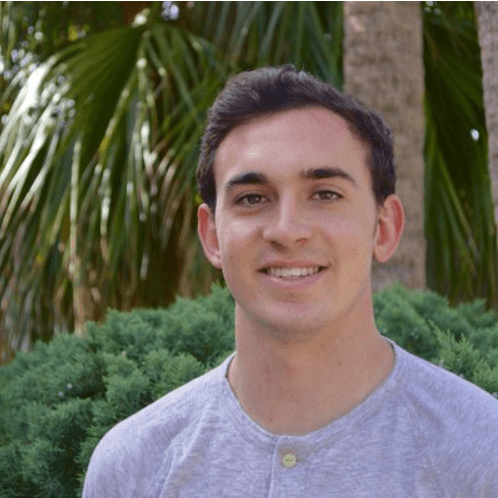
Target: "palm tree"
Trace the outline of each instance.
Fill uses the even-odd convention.
[[[427,286],[448,297],[452,304],[480,297],[486,300],[488,306],[498,307],[497,286],[498,282],[496,236],[489,172],[487,165],[487,133],[485,123],[481,64],[473,2],[427,2],[423,7],[424,58],[425,76],[425,177],[424,220],[427,245]]]
[[[192,2],[137,3],[143,10],[126,26],[120,2],[44,2],[0,3],[1,26],[10,26],[9,32],[0,32],[5,66],[24,39],[33,41],[38,66],[21,66],[3,94],[2,109],[8,112],[0,138],[0,352],[3,356],[38,339],[49,340],[53,334],[79,330],[87,319],[100,320],[108,307],[121,308],[166,306],[178,294],[191,297],[208,291],[212,281],[221,277],[206,263],[196,237],[196,208],[199,202],[195,180],[198,147],[206,112],[227,76],[238,70],[291,62],[342,90],[343,14],[341,2]],[[496,254],[488,227],[490,199],[486,195],[485,131],[477,40],[472,5],[433,5],[422,4],[424,44],[426,132],[425,211],[428,285],[456,300],[475,295],[496,296],[495,280],[482,277],[494,273]],[[96,8],[116,9],[116,15],[98,15],[115,23],[113,28],[80,20],[93,18]],[[38,42],[37,37],[56,41],[48,48]],[[468,133],[474,127],[482,136],[475,142]]]
[[[479,41],[481,48],[481,58],[483,73],[483,84],[485,104],[486,126],[489,134],[488,141],[488,162],[492,185],[495,223],[498,219],[498,98],[498,45],[497,41],[498,29],[498,8],[495,2],[475,2],[476,14],[478,18],[478,27]]]
[[[425,284],[425,253],[423,195],[424,160],[423,156],[424,124],[423,98],[424,92],[424,70],[422,48],[422,18],[419,4],[412,2],[352,2],[344,2],[344,74],[346,91],[358,97],[369,106],[382,112],[394,134],[394,151],[397,174],[397,192],[404,204],[406,217],[405,232],[397,251],[388,264],[375,265],[373,269],[373,285],[374,289],[399,281],[411,287],[422,288]]]
[[[173,21],[170,8],[164,20],[160,2],[154,2],[136,18],[134,25],[111,29],[75,41],[48,56],[19,88],[0,138],[0,157],[3,165],[0,176],[0,297],[2,301],[3,349],[19,349],[22,340],[49,339],[54,329],[63,332],[79,328],[86,319],[100,319],[108,306],[125,310],[140,306],[166,306],[177,293],[192,295],[208,291],[210,282],[218,276],[204,260],[195,232],[197,199],[195,181],[197,151],[206,111],[228,75],[238,69],[292,61],[340,87],[341,7],[335,4],[295,3],[229,3],[179,4],[179,17]]]

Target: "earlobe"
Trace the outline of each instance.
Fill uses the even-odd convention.
[[[393,194],[386,199],[383,205],[379,210],[377,222],[377,231],[374,246],[374,252],[373,256],[375,261],[382,263],[387,261],[393,255],[397,248],[403,232],[405,220],[405,216],[403,207],[401,201],[397,196]]]
[[[198,235],[204,250],[205,255],[214,267],[221,269],[221,259],[215,223],[214,215],[209,207],[205,203],[198,207]]]

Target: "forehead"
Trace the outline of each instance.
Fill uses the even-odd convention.
[[[366,154],[368,149],[351,131],[348,123],[345,119],[329,110],[321,107],[309,107],[289,110],[254,118],[234,128],[221,143],[217,150],[214,167],[215,179],[218,191],[231,176],[251,170],[265,172],[269,177],[277,180],[286,176],[296,175],[302,170],[314,167],[327,166],[346,168],[355,176],[364,177],[369,184],[370,175],[366,165]]]

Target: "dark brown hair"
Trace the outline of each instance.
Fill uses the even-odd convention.
[[[370,149],[370,159],[367,163],[372,181],[372,188],[377,205],[382,206],[385,199],[395,191],[396,174],[393,162],[393,142],[392,133],[378,113],[369,109],[353,96],[343,93],[303,71],[298,72],[292,65],[286,65],[280,68],[261,68],[256,70],[243,72],[231,77],[219,94],[209,112],[207,125],[202,139],[200,155],[197,172],[199,191],[204,201],[214,214],[216,203],[216,190],[214,172],[214,164],[217,148],[233,128],[253,118],[292,109],[319,106],[330,110],[344,118],[349,124],[351,132]]]

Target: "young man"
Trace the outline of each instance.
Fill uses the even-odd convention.
[[[102,440],[93,454],[86,479],[83,498],[263,497],[420,498],[498,498],[498,403],[493,397],[455,375],[410,354],[380,335],[374,323],[370,274],[372,260],[387,261],[397,248],[404,226],[403,206],[394,192],[395,176],[390,132],[380,118],[351,97],[290,66],[246,72],[232,78],[213,105],[203,141],[198,173],[200,190],[205,202],[198,210],[199,235],[209,262],[221,269],[235,301],[236,352],[215,369],[171,393],[116,426]]]

